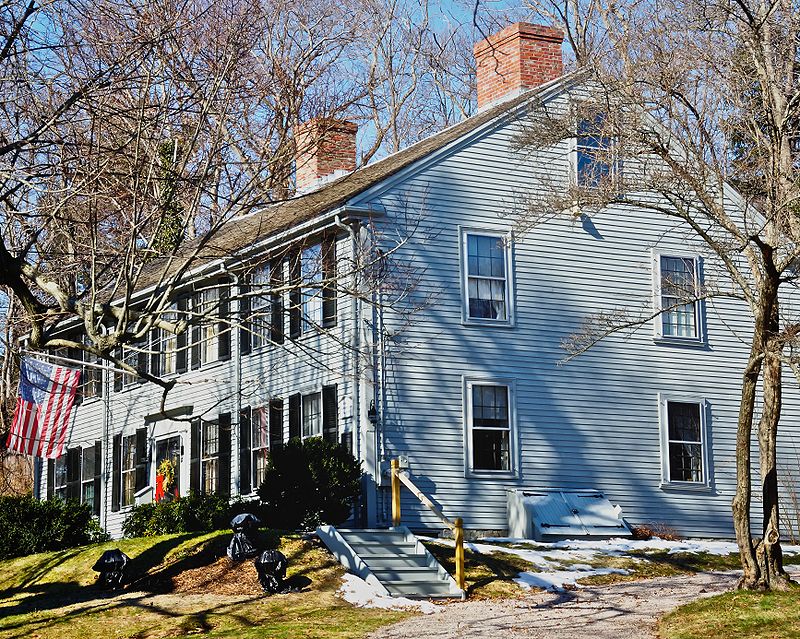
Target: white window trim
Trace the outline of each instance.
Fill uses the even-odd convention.
[[[513,327],[516,321],[515,308],[514,284],[513,237],[512,232],[493,230],[483,228],[459,226],[460,284],[462,325]],[[469,313],[468,280],[468,254],[467,239],[468,235],[479,235],[499,238],[503,240],[505,252],[505,291],[507,318],[503,320],[486,318],[470,318]]]
[[[661,393],[658,395],[659,413],[661,472],[661,481],[660,488],[665,489],[674,489],[706,492],[711,490],[713,473],[710,463],[708,428],[710,405],[706,399],[697,395],[686,395]],[[702,482],[696,482],[670,480],[669,459],[669,438],[667,406],[668,402],[674,402],[700,404],[700,436],[702,467]]]
[[[703,300],[699,299],[694,302],[695,308],[696,336],[686,337],[671,335],[663,335],[663,315],[661,303],[662,298],[661,291],[661,257],[688,259],[693,260],[695,275],[695,291],[700,292],[703,281],[702,273],[703,261],[701,256],[695,253],[689,253],[680,251],[658,250],[652,249],[651,253],[653,297],[653,313],[659,312],[653,320],[654,340],[663,343],[706,346],[707,337],[705,319],[705,307]]]
[[[315,437],[323,437],[324,432],[323,413],[322,386],[309,391],[300,393],[301,400],[300,403],[300,414],[301,440],[304,440]],[[317,434],[306,435],[304,431],[305,429],[305,398],[314,395],[318,395],[319,399],[319,433]]]
[[[516,392],[516,381],[512,378],[506,378],[486,376],[463,376],[462,381],[462,420],[464,431],[464,462],[465,478],[519,478],[519,451],[517,426]],[[508,390],[510,463],[511,467],[509,470],[473,470],[472,465],[472,453],[473,449],[472,436],[472,388],[476,385],[485,385],[506,386]]]

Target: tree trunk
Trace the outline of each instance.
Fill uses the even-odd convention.
[[[780,543],[776,451],[777,430],[781,412],[782,394],[782,369],[780,357],[781,346],[777,334],[779,329],[778,308],[778,286],[776,280],[764,284],[759,301],[759,311],[756,315],[749,362],[744,375],[737,431],[737,489],[732,505],[736,535],[744,573],[738,584],[739,588],[762,590],[787,588],[788,577],[783,569]],[[754,419],[754,407],[757,382],[763,371],[763,407],[758,429],[763,510],[763,538],[754,544],[750,524],[751,490],[751,435]]]

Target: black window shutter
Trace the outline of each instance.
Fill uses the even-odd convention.
[[[289,438],[301,437],[301,394],[294,394],[289,397]]]
[[[301,281],[301,256],[300,252],[295,252],[290,257],[289,263],[290,275],[290,291],[289,295],[290,307],[290,311],[289,332],[290,338],[296,338],[300,336],[302,332],[302,324],[301,320],[302,306]]]
[[[251,336],[252,325],[250,321],[251,307],[250,286],[247,279],[250,276],[242,276],[239,288],[239,345],[241,354],[250,354],[252,347],[252,334]]]
[[[322,295],[322,327],[329,327],[335,326],[337,321],[336,276],[336,254],[335,249],[336,245],[334,233],[324,237],[321,247],[322,251],[323,288]]]
[[[147,463],[148,459],[147,450],[147,428],[143,427],[136,430],[136,436],[135,440],[136,446],[135,452],[136,456],[135,463],[135,490],[138,491],[144,488],[147,484]]]
[[[251,433],[251,413],[249,407],[245,407],[240,411],[239,418],[239,494],[246,495],[252,491],[251,474],[251,453],[250,449]]]
[[[67,450],[67,472],[66,499],[80,500],[81,472],[81,448],[77,447]]]
[[[283,263],[282,259],[275,259],[271,264],[270,274],[271,286],[273,291],[270,302],[271,306],[271,341],[276,344],[282,344],[284,340],[284,315],[283,294],[282,290],[283,286]]]
[[[200,494],[200,448],[201,444],[200,440],[201,422],[199,418],[194,418],[191,423],[190,452],[190,491],[196,494]]]
[[[153,329],[150,333],[150,372],[152,375],[157,377],[161,375],[161,363],[162,359],[161,346],[161,329]]]
[[[338,412],[337,385],[322,386],[322,403],[323,439],[334,444],[338,442]]]
[[[283,444],[283,399],[271,399],[269,405],[269,445],[270,451]]]
[[[114,391],[118,391],[122,390],[123,384],[123,375],[115,365],[113,376],[113,385]],[[122,358],[122,353],[121,349],[116,349],[114,352],[114,357],[119,360],[123,359]]]
[[[93,480],[94,490],[94,500],[92,506],[94,515],[99,516],[100,514],[101,498],[101,477],[102,455],[102,446],[101,441],[97,440],[95,443],[93,451],[94,457],[94,464],[95,472]]]
[[[48,500],[53,499],[54,495],[54,483],[55,461],[54,459],[47,459],[47,470],[46,491],[46,495]]]
[[[188,368],[187,362],[188,360],[187,356],[188,334],[191,329],[188,328],[176,336],[176,371],[179,373],[185,373]],[[188,300],[186,297],[182,297],[177,300],[178,320],[186,319],[186,315]]]
[[[230,302],[230,280],[227,278],[222,278],[219,282],[218,293],[219,297],[218,308],[218,360],[230,360],[231,352]]]
[[[192,313],[193,313],[191,329],[191,357],[190,366],[193,371],[201,366],[201,324],[204,320],[201,314],[202,311],[200,303],[201,299],[201,294],[197,293],[192,298]]]
[[[219,426],[219,471],[217,477],[216,493],[222,496],[230,497],[231,473],[231,413],[221,413],[218,418]]]
[[[122,438],[121,433],[113,436],[112,465],[112,511],[116,512],[120,510],[121,494],[121,460]]]

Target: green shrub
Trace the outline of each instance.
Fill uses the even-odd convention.
[[[353,500],[360,494],[362,473],[359,461],[344,447],[316,438],[301,440],[296,438],[271,452],[264,481],[259,489],[259,495],[263,503],[263,521],[270,527],[286,530],[313,528],[322,523],[339,524],[350,516]]]
[[[126,537],[155,536],[165,534],[188,532],[200,532],[229,528],[230,517],[230,507],[227,499],[216,495],[193,494],[171,501],[144,504],[134,507],[123,524],[123,532]]]
[[[102,531],[97,521],[92,515],[90,506],[73,500],[65,501],[58,499],[40,501],[30,496],[0,496],[0,560],[46,551],[64,549],[107,540],[108,536]]]

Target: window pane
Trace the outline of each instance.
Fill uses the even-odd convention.
[[[473,468],[477,470],[510,470],[509,435],[509,430],[485,430],[475,428],[473,432]]]
[[[66,455],[61,455],[60,457],[56,458],[54,466],[54,488],[58,489],[58,488],[66,486]]]
[[[203,468],[203,492],[207,494],[213,493],[216,491],[218,470],[218,458],[212,458],[202,462]]]
[[[702,482],[702,448],[700,444],[675,443],[672,441],[669,445],[669,454],[670,476],[670,481],[681,481]]]
[[[207,422],[203,421],[202,442],[202,449],[203,457],[211,457],[218,454],[219,438],[219,425],[215,422]]]
[[[135,435],[123,437],[122,456],[122,469],[126,470],[135,469]]]
[[[473,426],[478,427],[509,428],[508,412],[507,387],[503,386],[472,386],[473,414]]]
[[[82,449],[82,481],[92,480],[93,481],[95,473],[95,461],[94,448],[92,447]]]
[[[82,483],[82,488],[81,499],[82,503],[86,503],[93,506],[94,502],[94,482],[93,481],[89,482]]]
[[[268,412],[266,408],[262,407],[254,410],[252,418],[252,431],[251,448],[255,449],[266,448],[269,446]]]
[[[506,281],[505,250],[503,239],[493,236],[471,235],[467,236],[467,264],[468,268],[467,291],[468,316],[472,318],[507,320],[506,297]]]
[[[257,490],[263,482],[265,478],[268,458],[269,453],[267,449],[262,449],[253,451],[253,489]]]
[[[670,440],[676,440],[694,442],[700,442],[701,438],[700,427],[700,404],[696,403],[668,402],[668,435]]]

